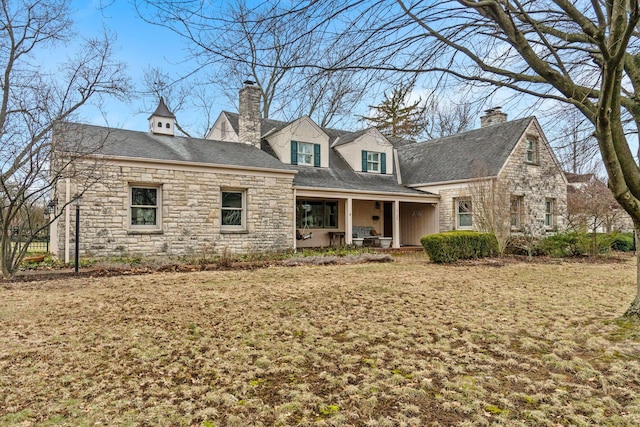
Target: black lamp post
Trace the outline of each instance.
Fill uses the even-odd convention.
[[[74,270],[77,274],[79,270],[79,243],[80,229],[79,231],[80,223],[80,208],[82,200],[82,195],[76,194],[74,197],[74,203],[76,212],[75,225],[75,261]]]

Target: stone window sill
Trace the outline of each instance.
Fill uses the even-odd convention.
[[[233,230],[221,229],[220,232],[220,234],[248,234],[248,231],[246,230]]]
[[[139,230],[131,229],[127,231],[128,236],[129,235],[159,235],[164,234],[163,230]]]

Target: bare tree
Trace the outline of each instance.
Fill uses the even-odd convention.
[[[601,230],[608,233],[613,232],[619,225],[623,224],[627,214],[613,197],[605,182],[595,177],[577,186],[569,188],[567,204],[567,218],[570,227],[579,231],[595,233]],[[597,249],[594,236],[594,242],[593,250]]]
[[[597,141],[593,133],[593,125],[576,109],[563,104],[556,115],[560,130],[556,134],[556,139],[552,143],[554,150],[561,164],[564,171],[576,174],[582,174],[598,170],[601,163]]]
[[[190,133],[182,126],[178,118],[179,113],[184,110],[191,101],[192,91],[191,82],[181,79],[174,79],[165,72],[158,68],[149,68],[144,72],[143,79],[143,92],[149,99],[149,103],[145,103],[144,110],[139,112],[146,112],[153,111],[160,98],[162,98],[170,111],[176,116],[175,127],[186,136],[191,137]],[[208,130],[208,126],[204,129],[203,134]],[[211,123],[206,124],[211,126]]]
[[[609,178],[608,186],[616,199],[634,220],[636,231],[640,233],[640,169],[625,135],[638,132],[640,112],[637,101],[637,91],[640,87],[640,39],[639,35],[640,7],[638,0],[449,0],[434,2],[415,0],[396,0],[395,6],[383,1],[372,0],[352,3],[345,6],[343,2],[308,2],[294,10],[297,15],[304,9],[307,22],[335,21],[336,11],[348,22],[336,39],[349,39],[351,47],[329,69],[373,69],[389,72],[423,73],[431,75],[439,82],[459,81],[468,83],[470,91],[480,92],[482,88],[499,88],[503,91],[524,94],[523,100],[553,100],[568,104],[579,110],[590,123]],[[640,267],[637,276],[637,295],[625,315],[640,319]]]
[[[503,253],[511,236],[512,220],[512,202],[510,190],[502,181],[495,179],[489,180],[476,180],[469,184],[468,191],[471,197],[473,209],[473,220],[478,230],[494,234],[498,242],[499,253]],[[514,226],[520,226],[520,224],[514,224]],[[516,215],[521,215],[517,211]]]
[[[424,133],[428,139],[437,139],[456,134],[470,130],[473,124],[473,120],[477,116],[477,112],[473,110],[471,104],[467,103],[444,106],[434,96],[427,105],[426,118],[427,116]]]
[[[98,40],[88,40],[75,57],[60,65],[59,69],[50,70],[38,61],[37,54],[69,39],[71,32],[69,1],[57,0],[45,2],[34,0],[30,2],[2,2],[0,10],[0,65],[2,69],[2,102],[0,106],[0,262],[4,278],[12,276],[34,238],[55,218],[55,214],[44,220],[39,213],[59,180],[78,172],[74,171],[72,159],[84,155],[77,149],[54,169],[51,162],[52,144],[52,131],[55,124],[72,119],[80,107],[92,99],[98,100],[102,95],[122,95],[127,92],[128,84],[121,64],[112,60],[112,40],[106,36]]]
[[[324,44],[323,34],[327,34],[330,23],[313,22],[307,19],[304,9],[299,12],[284,9],[278,1],[267,0],[258,5],[241,0],[225,3],[190,0],[135,0],[140,16],[150,23],[166,27],[185,38],[189,46],[191,58],[197,62],[199,69],[192,72],[206,75],[206,81],[215,86],[233,103],[237,102],[237,89],[244,80],[255,81],[261,90],[261,105],[263,118],[271,118],[274,114],[286,118],[308,115],[322,126],[329,126],[342,118],[358,104],[368,89],[371,82],[370,73],[362,71],[338,70],[327,72],[318,69],[317,64],[329,64],[342,58],[342,44]],[[312,66],[303,65],[313,56],[320,61]]]

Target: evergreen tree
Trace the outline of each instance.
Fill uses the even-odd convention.
[[[367,117],[363,116],[362,119],[367,121],[372,125],[379,129],[381,133],[387,136],[414,139],[418,138],[424,131],[427,124],[426,116],[427,104],[422,102],[421,98],[414,102],[409,102],[408,97],[413,88],[413,85],[402,85],[392,89],[390,97],[385,91],[383,101],[378,106],[369,106],[375,110],[373,117]]]

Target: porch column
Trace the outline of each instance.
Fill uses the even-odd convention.
[[[393,235],[392,248],[400,248],[400,217],[399,219],[400,210],[399,212],[400,203],[397,199],[393,203],[393,213],[392,217],[393,221],[392,228]]]
[[[353,227],[352,225],[353,221],[352,216],[352,198],[349,196],[346,200],[345,213],[345,244],[350,245],[352,244],[352,236],[353,232],[352,231]]]
[[[297,212],[296,208],[297,204],[297,191],[294,187],[292,197],[293,195],[293,214],[292,235],[291,233],[292,239],[292,246],[295,251],[297,248],[297,243],[296,234],[297,226],[296,228],[297,222]]]

